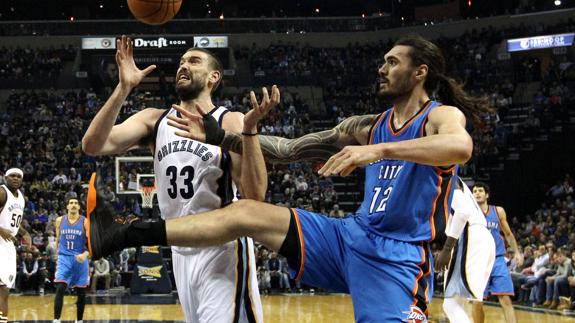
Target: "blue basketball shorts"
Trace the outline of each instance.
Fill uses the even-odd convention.
[[[82,263],[77,262],[75,255],[68,255],[58,254],[57,264],[54,282],[61,282],[66,283],[68,287],[79,287],[81,288],[89,286],[89,261],[88,259]]]
[[[433,283],[432,256],[427,242],[413,243],[389,239],[371,232],[361,226],[354,217],[338,219],[299,209],[291,209],[292,219],[286,240],[291,239],[297,240],[298,252],[297,261],[288,259],[292,276],[306,284],[332,291],[351,294],[356,322],[427,322],[427,305],[433,292]]]
[[[495,295],[505,295],[514,296],[514,289],[512,279],[505,260],[503,255],[497,255],[495,261],[489,280],[488,284],[485,290],[484,297],[488,296],[488,294]]]

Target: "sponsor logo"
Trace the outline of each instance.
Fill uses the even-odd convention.
[[[108,48],[110,47],[112,43],[110,39],[106,38],[104,38],[101,40],[101,44],[102,48]]]
[[[428,323],[427,318],[425,314],[421,309],[416,306],[411,306],[409,311],[404,312],[402,313],[408,315],[406,316],[408,317],[403,320],[403,322],[412,323]]]
[[[205,48],[224,48],[228,47],[228,36],[197,36],[195,37],[194,38],[194,47]]]
[[[142,38],[138,38],[134,39],[134,47],[139,48],[160,48],[167,47],[182,46],[187,44],[187,41],[183,39],[167,39],[163,37],[156,38],[158,39],[147,40]]]
[[[138,273],[139,277],[144,278],[150,278],[152,277],[157,278],[161,278],[161,274],[162,264],[158,266],[150,267],[138,266]]]
[[[141,248],[141,252],[144,253],[148,253],[159,254],[160,252],[159,246],[142,246]]]
[[[9,275],[9,277],[8,278],[10,283],[13,282],[14,278],[14,275]]]

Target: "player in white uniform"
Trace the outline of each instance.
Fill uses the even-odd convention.
[[[116,59],[119,69],[120,82],[111,96],[95,117],[83,139],[83,148],[86,153],[92,155],[120,154],[136,147],[149,147],[154,155],[154,167],[156,176],[158,203],[163,217],[178,217],[220,208],[230,203],[235,196],[235,182],[243,198],[263,200],[267,187],[267,172],[257,137],[257,122],[266,115],[269,110],[279,103],[279,89],[273,86],[271,98],[264,88],[262,103],[258,104],[255,94],[251,93],[252,110],[245,115],[237,112],[228,112],[224,107],[216,108],[212,105],[211,94],[217,87],[223,74],[221,64],[208,50],[192,48],[182,56],[176,76],[176,89],[181,101],[168,110],[148,108],[135,114],[122,123],[114,125],[122,104],[132,89],[156,67],[152,65],[141,71],[136,67],[133,57],[133,45],[131,39],[124,36],[117,41]],[[257,282],[252,239],[241,238],[217,247],[203,248],[173,248],[173,262],[177,289],[187,322],[263,322],[263,317]],[[244,133],[248,139],[243,142],[244,155],[229,153],[220,148],[177,136],[178,129],[172,126],[169,120],[183,112],[209,119],[214,117],[222,128]],[[97,192],[96,179],[91,181],[91,192]],[[105,239],[95,234],[89,236],[89,240]],[[206,128],[205,136],[218,135]],[[88,221],[93,213],[88,205]],[[94,193],[93,204],[97,201]]]
[[[25,199],[20,189],[22,185],[23,175],[22,169],[12,168],[5,172],[5,179],[6,185],[0,185],[0,285],[0,323],[4,323],[8,321],[8,304],[9,290],[13,287],[16,276],[16,250],[13,241],[16,235],[20,234],[24,236],[28,246],[31,246],[31,239],[29,234],[20,226],[23,216],[25,205]]]
[[[464,309],[465,298],[479,302],[483,302],[483,295],[489,279],[495,259],[495,243],[488,229],[486,220],[471,191],[460,178],[458,178],[451,205],[453,211],[449,218],[446,230],[447,240],[436,260],[436,271],[448,270],[444,278],[444,300],[443,309],[451,322],[472,322]],[[457,243],[457,248],[453,249]]]

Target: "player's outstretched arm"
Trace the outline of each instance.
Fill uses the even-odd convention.
[[[148,124],[151,123],[149,119],[150,115],[161,115],[161,110],[153,109],[146,109],[133,116],[120,125],[114,126],[123,103],[133,88],[139,84],[141,80],[155,69],[155,65],[148,66],[145,70],[140,70],[135,64],[133,56],[133,44],[131,39],[123,35],[117,42],[116,61],[118,65],[119,75],[119,83],[112,94],[94,118],[84,136],[82,142],[82,147],[85,153],[92,155],[101,155],[121,153],[126,151],[139,145],[141,140],[147,135]]]
[[[451,106],[441,106],[432,110],[428,115],[427,136],[415,139],[395,142],[389,142],[364,146],[347,146],[338,153],[330,158],[319,173],[324,176],[340,175],[345,176],[351,173],[354,169],[382,159],[404,160],[421,164],[436,166],[448,166],[465,163],[471,156],[473,146],[471,138],[465,129],[465,117],[459,109]]]
[[[271,98],[265,86],[262,89],[262,100],[258,103],[255,93],[251,90],[250,95],[251,110],[243,117],[243,124],[241,130],[244,137],[242,147],[243,154],[231,153],[241,158],[241,170],[240,179],[243,196],[260,201],[265,200],[265,195],[267,190],[268,178],[267,170],[258,136],[258,124],[268,113],[272,109],[280,103],[280,92],[278,87],[274,85],[271,90]]]
[[[289,163],[299,161],[324,161],[347,145],[367,144],[370,129],[379,115],[364,115],[362,116],[353,116],[346,119],[334,128],[329,130],[308,134],[298,138],[290,139],[275,136],[259,135],[259,142],[266,161],[272,163]],[[180,136],[222,147],[227,150],[242,154],[244,136],[236,132],[230,131],[223,131],[217,124],[213,118],[184,118],[170,117],[169,124],[179,129],[176,134]]]

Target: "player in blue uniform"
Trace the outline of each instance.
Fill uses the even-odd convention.
[[[523,257],[518,248],[516,240],[507,222],[507,218],[505,210],[501,207],[488,204],[490,190],[488,185],[484,183],[478,182],[473,186],[473,193],[476,200],[486,217],[487,225],[495,241],[496,249],[496,259],[485,292],[485,297],[489,293],[492,295],[497,295],[500,303],[503,309],[506,322],[511,323],[516,322],[513,306],[510,297],[514,295],[514,290],[511,276],[506,264],[504,257],[506,249],[502,234],[503,233],[507,241],[515,253],[515,260],[518,265],[523,264]],[[479,323],[484,323],[483,302],[474,302],[473,307],[473,314],[474,322]]]
[[[478,112],[490,110],[485,99],[473,98],[463,91],[461,84],[445,75],[445,60],[438,47],[423,38],[414,36],[401,39],[384,57],[384,63],[379,70],[379,96],[392,103],[393,107],[378,115],[352,116],[332,129],[291,140],[269,136],[259,136],[264,155],[269,162],[290,162],[300,160],[325,160],[331,156],[319,173],[325,176],[339,175],[346,176],[358,167],[366,167],[365,194],[363,204],[353,216],[337,219],[299,209],[291,209],[249,200],[241,200],[222,209],[172,220],[146,223],[138,222],[122,225],[112,221],[111,208],[99,197],[97,180],[93,178],[89,192],[88,218],[91,224],[90,246],[94,258],[133,245],[164,244],[198,247],[216,245],[247,235],[286,257],[294,277],[310,285],[351,294],[357,322],[427,322],[427,304],[433,291],[432,280],[433,273],[429,242],[444,233],[458,164],[466,162],[471,157],[472,141],[465,129],[466,115],[476,120]],[[182,130],[176,134],[241,153],[242,137],[254,134],[236,134],[221,130],[209,115],[198,117],[181,110],[181,117],[171,117],[172,124]],[[431,93],[437,93],[443,104],[430,99]]]
[[[56,272],[54,281],[56,285],[56,294],[54,304],[54,323],[60,323],[64,294],[68,286],[76,289],[77,297],[77,318],[76,322],[82,322],[85,304],[85,297],[86,289],[89,284],[89,254],[86,248],[86,234],[88,231],[88,224],[85,217],[79,214],[80,206],[78,199],[73,198],[68,200],[67,205],[67,214],[56,219],[56,236],[58,255]]]

